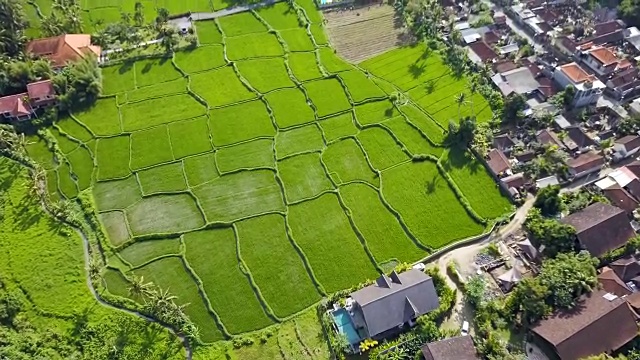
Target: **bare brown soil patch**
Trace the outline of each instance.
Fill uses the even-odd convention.
[[[396,47],[409,43],[409,38],[402,26],[402,21],[395,16],[394,10],[390,5],[375,5],[360,7],[353,10],[341,9],[329,10],[324,13],[326,21],[326,28],[332,45],[340,56],[353,63],[358,63]]]

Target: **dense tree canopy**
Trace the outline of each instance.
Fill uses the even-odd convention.
[[[547,298],[547,303],[556,308],[572,308],[575,304],[575,300],[582,295],[591,291],[597,284],[596,264],[598,263],[597,259],[592,258],[587,252],[582,252],[578,254],[560,254],[554,259],[550,259],[544,262],[541,272],[537,278],[541,285],[546,286],[549,290],[549,295]]]
[[[533,208],[529,213],[525,222],[525,227],[536,242],[545,246],[544,254],[548,256],[553,257],[560,253],[569,253],[575,251],[576,239],[576,231],[572,226],[562,223],[555,219],[551,219],[543,217],[539,209]]]
[[[21,2],[14,0],[0,0],[0,53],[6,57],[14,57],[20,55],[23,51],[23,49],[26,39],[23,31],[28,27],[27,19]]]
[[[560,212],[562,205],[561,199],[559,195],[560,191],[560,186],[550,186],[540,190],[537,195],[534,205],[534,207],[538,208],[543,216],[552,216],[557,214]]]

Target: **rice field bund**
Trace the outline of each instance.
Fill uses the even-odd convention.
[[[200,330],[202,341],[210,343],[281,322],[317,303],[325,295],[372,278],[398,261],[413,262],[452,242],[484,232],[490,220],[509,212],[511,207],[478,160],[464,152],[443,147],[446,122],[459,116],[453,95],[467,91],[466,79],[455,79],[436,53],[426,54],[422,45],[393,50],[354,66],[340,59],[324,38],[321,16],[309,0],[296,4],[307,11],[297,11],[285,3],[195,24],[201,45],[191,51],[177,53],[171,58],[141,60],[103,68],[105,96],[93,107],[57,122],[49,132],[57,142],[55,160],[45,139],[30,137],[27,151],[46,168],[50,197],[74,199],[80,192],[90,192],[110,242],[103,246],[109,266],[103,274],[109,292],[128,297],[127,286],[133,276],[141,276],[176,295]],[[492,117],[486,102],[479,94],[468,94],[471,101],[460,109],[463,116],[475,112],[481,122]],[[390,101],[390,93],[405,92],[411,101],[399,104]]]

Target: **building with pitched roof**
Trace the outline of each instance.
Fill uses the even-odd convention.
[[[619,297],[602,290],[583,295],[577,302],[576,306],[571,309],[565,309],[557,311],[551,316],[542,320],[531,328],[531,332],[538,343],[561,360],[577,360],[593,355],[614,352],[637,337],[638,331],[635,314],[626,301]]]
[[[629,60],[618,58],[617,54],[610,48],[602,46],[592,46],[589,44],[581,47],[578,56],[584,64],[592,70],[599,76],[605,76],[630,68],[631,64]]]
[[[60,68],[66,66],[69,62],[74,62],[89,55],[93,55],[100,60],[101,50],[100,46],[91,45],[91,36],[87,34],[67,34],[59,36],[32,40],[26,45],[26,52],[41,57],[48,59],[52,64],[54,68]]]
[[[457,337],[449,338],[426,344],[421,348],[422,353],[426,360],[449,360],[453,359],[460,360],[481,360],[480,356],[477,353],[473,341],[470,336],[459,336]]]
[[[576,90],[573,103],[574,107],[580,107],[596,103],[602,94],[603,90],[606,86],[593,75],[589,74],[576,63],[574,62],[568,64],[557,66],[553,72],[553,79],[557,82],[560,87],[565,88],[570,85],[574,86]]]
[[[628,135],[616,140],[615,141],[613,147],[617,154],[622,158],[626,158],[631,156],[637,153],[640,148],[640,136],[636,135]]]
[[[605,163],[605,158],[597,153],[593,151],[589,151],[589,152],[581,154],[577,158],[572,158],[567,161],[567,165],[569,170],[569,174],[575,179],[583,177],[594,173],[599,172]]]
[[[389,276],[382,274],[374,284],[352,293],[350,297],[354,300],[352,319],[357,330],[366,334],[366,337],[379,339],[396,332],[404,326],[412,326],[418,317],[439,308],[439,301],[432,278],[420,270],[412,269],[399,274],[393,271]]]
[[[606,292],[613,294],[617,296],[623,296],[631,294],[632,292],[631,290],[616,273],[610,267],[606,266],[599,270],[600,272],[597,276],[598,282]]]
[[[490,150],[485,157],[489,169],[494,176],[499,178],[504,174],[511,168],[508,159],[502,151],[495,149]]]
[[[0,98],[0,113],[4,119],[12,121],[25,121],[35,117],[37,109],[53,106],[57,103],[56,94],[51,80],[45,80],[27,84],[27,92],[8,96]]]
[[[615,206],[597,202],[581,210],[565,217],[560,222],[575,227],[577,239],[582,248],[586,249],[593,257],[599,257],[603,255],[607,252],[624,246],[628,240],[635,236],[635,232],[630,223],[625,211]]]

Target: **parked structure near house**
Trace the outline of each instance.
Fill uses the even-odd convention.
[[[640,136],[636,135],[628,135],[616,140],[614,143],[613,147],[616,152],[620,158],[626,158],[633,155],[637,153],[640,148]]]
[[[397,332],[406,326],[413,326],[418,317],[439,308],[439,301],[432,278],[423,272],[415,269],[411,269],[400,274],[393,272],[388,276],[382,274],[374,284],[357,291],[349,295],[354,302],[350,313],[357,330],[366,334],[365,338],[380,339]]]
[[[567,161],[567,166],[568,166],[570,175],[575,179],[577,179],[585,176],[599,171],[605,163],[604,157],[592,151],[582,154],[575,158],[572,158]]]
[[[624,210],[612,205],[597,202],[592,204],[584,209],[563,218],[561,222],[573,226],[576,230],[577,239],[581,246],[588,251],[593,257],[599,257],[603,255],[607,252],[624,246],[631,238],[636,235]]]
[[[12,121],[26,121],[36,116],[36,111],[41,108],[46,108],[57,104],[56,94],[51,80],[46,80],[27,84],[27,92],[8,96],[0,98],[0,114],[2,114],[3,118]]]
[[[457,337],[449,338],[434,342],[429,343],[424,345],[421,350],[426,360],[449,360],[453,359],[460,360],[481,360],[477,353],[472,338],[469,336],[459,336]]]
[[[575,86],[576,92],[574,98],[573,106],[580,107],[596,103],[602,94],[603,90],[606,86],[594,76],[589,74],[576,63],[571,63],[555,67],[553,74],[553,78],[562,88],[566,88],[569,84]]]
[[[603,353],[610,353],[619,349],[637,336],[638,330],[634,313],[626,301],[618,296],[599,290],[582,296],[577,302],[576,306],[571,309],[558,311],[548,318],[542,320],[531,329],[536,341],[556,354],[560,360],[576,360]]]
[[[101,48],[91,44],[91,35],[85,34],[66,34],[54,37],[38,39],[30,41],[26,47],[26,52],[49,60],[54,68],[61,68],[67,65],[68,63],[77,61],[90,54],[95,55],[97,60],[100,60]]]

